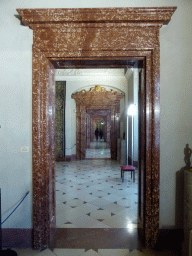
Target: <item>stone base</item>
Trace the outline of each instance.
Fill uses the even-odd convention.
[[[32,229],[19,229],[3,228],[2,231],[2,247],[5,248],[32,248]]]

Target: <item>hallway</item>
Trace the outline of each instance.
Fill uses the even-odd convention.
[[[96,141],[90,142],[90,148],[88,149],[86,149],[86,154],[85,158],[88,159],[92,158],[90,159],[106,158],[110,159],[111,157],[111,155],[110,148],[107,148],[106,144],[108,144],[102,140],[98,139],[98,141],[94,140]]]

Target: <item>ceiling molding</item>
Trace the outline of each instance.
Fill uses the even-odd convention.
[[[96,85],[96,86],[91,88],[90,91],[87,91],[83,90],[79,92],[77,92],[71,95],[72,98],[75,99],[76,103],[81,105],[92,106],[107,106],[116,105],[116,102],[120,101],[120,99],[124,97],[125,94],[124,93],[120,93],[114,90],[108,91],[103,87]]]
[[[108,69],[104,68],[106,69],[56,69],[55,72],[55,76],[74,76],[78,77],[87,76],[89,77],[94,76],[100,76],[109,77],[113,76],[122,77],[124,78],[124,68],[118,68]]]

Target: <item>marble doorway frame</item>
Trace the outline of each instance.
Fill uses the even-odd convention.
[[[146,244],[152,246],[156,243],[158,237],[159,227],[159,174],[160,150],[159,146],[160,140],[160,64],[159,37],[159,30],[161,26],[169,23],[176,7],[144,7],[140,8],[108,8],[76,9],[17,9],[22,18],[22,25],[26,25],[33,29],[33,86],[32,90],[33,104],[33,121],[32,126],[33,132],[33,138],[32,142],[33,150],[33,238],[34,248],[43,248],[48,247],[55,231],[55,202],[54,139],[54,114],[55,102],[54,68],[64,68],[62,61],[79,60],[82,62],[85,60],[104,60],[108,59],[113,60],[142,60],[145,64],[145,85],[143,89],[144,108],[141,114],[143,122],[143,135],[144,140],[143,149],[144,149],[142,162],[144,183],[143,188],[143,198],[144,196],[143,212],[144,220],[141,228],[144,230],[144,236]]]

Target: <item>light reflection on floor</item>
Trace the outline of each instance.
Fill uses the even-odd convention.
[[[109,147],[108,149],[106,145],[107,144],[106,142],[98,140],[98,141],[91,142],[90,144],[90,148],[88,149],[86,149],[86,157],[84,157],[90,159],[95,158],[93,159],[98,158],[109,158],[110,160],[111,156],[111,152]]]

